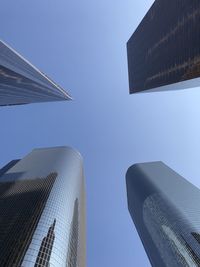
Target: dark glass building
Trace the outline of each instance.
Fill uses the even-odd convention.
[[[166,90],[186,88],[198,86],[200,85],[200,13],[200,0],[156,0],[130,39],[127,44],[128,58],[129,82],[130,93],[134,93],[149,90]]]
[[[0,40],[0,106],[26,104],[40,102],[68,100],[72,98],[59,86],[49,78],[43,73],[36,68],[16,52],[6,44]]]
[[[82,164],[82,159],[79,153],[67,147],[55,147],[57,148],[38,149],[34,150],[22,160],[13,161],[1,169],[0,184],[0,266],[4,267],[17,267],[21,266],[26,267],[85,267],[85,194]]]
[[[126,176],[128,199],[128,207],[132,218],[142,242],[151,263],[153,267],[196,267],[200,266],[200,214],[199,210],[200,196],[200,190],[186,180],[171,169],[161,162],[153,162],[149,163],[135,164],[128,169]]]

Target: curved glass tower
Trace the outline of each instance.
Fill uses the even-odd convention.
[[[13,161],[6,166],[1,170],[0,183],[0,258],[1,266],[48,267],[54,266],[65,267],[85,267],[85,193],[83,173],[82,158],[78,152],[68,147],[57,147],[53,148],[36,149],[21,160]]]
[[[43,73],[36,68],[30,63],[5,43],[0,40],[0,106],[24,104],[42,102],[68,100],[72,98],[59,86]]]
[[[162,162],[153,162],[149,163],[135,164],[128,169],[126,176],[128,199],[128,207],[137,230],[150,261],[153,267],[196,267],[200,266],[200,211],[199,207],[200,199],[200,190],[176,173]]]

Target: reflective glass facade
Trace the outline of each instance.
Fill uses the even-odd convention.
[[[133,93],[147,90],[157,88],[156,90],[166,90],[184,88],[198,86],[200,85],[200,30],[199,26],[200,22],[200,0],[156,0],[136,30],[130,39],[127,44],[130,93]]]
[[[130,167],[126,175],[128,198],[128,204],[129,210],[152,266],[159,267],[196,267],[200,266],[200,214],[199,210],[200,190],[194,186],[161,162],[137,164]]]
[[[43,267],[59,266],[68,267],[85,267],[85,194],[82,164],[82,160],[80,154],[72,149],[67,147],[59,147],[55,148],[37,149],[21,160],[8,164],[0,178],[0,260],[1,266],[24,266]]]
[[[68,100],[72,98],[59,86],[49,78],[43,73],[37,69],[26,60],[7,45],[0,40],[0,106],[8,105],[12,105],[32,103],[37,102],[55,101]]]

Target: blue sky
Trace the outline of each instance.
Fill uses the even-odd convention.
[[[12,159],[22,157],[34,148],[62,145],[67,145],[77,148],[83,156],[87,189],[87,267],[122,267],[126,266],[149,267],[149,263],[128,212],[127,205],[125,182],[125,174],[128,167],[132,164],[138,162],[161,160],[192,182],[200,187],[200,169],[199,165],[200,143],[199,105],[200,93],[199,88],[170,92],[128,95],[128,81],[126,47],[126,43],[129,38],[153,2],[152,0],[103,0],[99,1],[89,0],[82,1],[74,0],[20,0],[16,1],[6,0],[1,3],[0,15],[1,31],[0,38],[10,45],[69,92],[75,100],[70,102],[37,104],[12,107],[4,107],[0,109],[1,126],[0,131],[0,165],[2,166]]]

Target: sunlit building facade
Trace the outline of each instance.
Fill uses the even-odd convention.
[[[145,249],[151,263],[153,267],[196,267],[200,266],[200,213],[199,209],[200,197],[200,190],[161,162],[153,162],[149,163],[135,164],[128,169],[126,177],[128,198],[128,207],[132,218]]]
[[[195,87],[200,85],[200,29],[199,25],[200,21],[200,0],[175,0],[171,1],[167,0],[156,0],[145,16],[140,24],[127,43],[129,78],[129,85],[130,93],[135,93],[148,90],[155,91],[178,89]]]
[[[85,191],[83,173],[82,158],[78,152],[68,147],[57,147],[53,148],[36,149],[21,160],[13,161],[6,166],[1,170],[0,183],[0,266],[49,267],[85,267],[85,252],[86,248],[85,233]]]
[[[33,103],[41,102],[58,101],[67,100],[71,99],[68,93],[59,86],[43,73],[36,68],[30,63],[5,43],[0,40],[0,106],[15,105]]]

